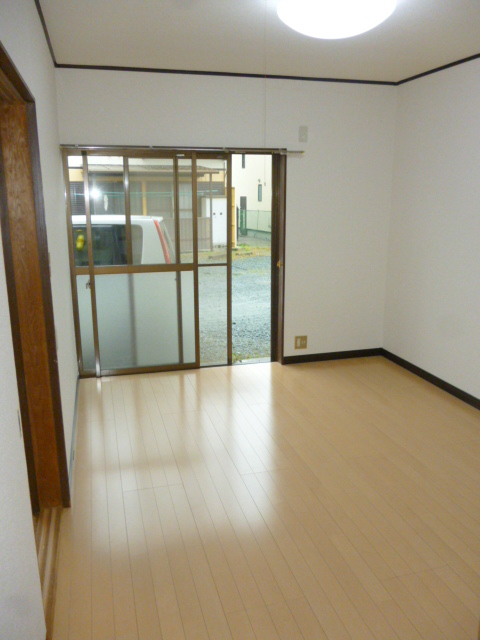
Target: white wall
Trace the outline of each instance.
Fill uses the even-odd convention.
[[[60,139],[62,143],[186,146],[283,147],[307,150],[304,158],[288,158],[286,272],[285,353],[292,356],[295,334],[308,334],[308,353],[377,347],[382,345],[387,242],[393,156],[395,105],[395,88],[388,87],[221,77],[56,69]],[[298,125],[309,125],[309,143],[302,145],[298,142]]]
[[[2,250],[0,246],[0,514],[0,637],[10,640],[29,638],[33,640],[45,638],[45,627],[35,546],[24,450],[17,418],[18,400]],[[36,99],[48,237],[51,255],[52,284],[58,344],[62,399],[68,451],[70,445],[76,377],[76,360],[74,348],[68,267],[66,252],[64,212],[58,139],[53,67],[35,6],[33,0],[0,0],[0,40]]]
[[[480,111],[480,61],[476,60],[406,84],[398,87],[398,110],[391,226],[390,233],[384,345],[388,350],[478,398],[480,394],[480,131],[478,115]]]

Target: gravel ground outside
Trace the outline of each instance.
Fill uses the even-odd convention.
[[[271,352],[271,255],[263,255],[234,259],[232,263],[232,350],[233,362],[262,358],[270,359]]]
[[[271,260],[269,248],[243,247],[233,254],[232,267],[232,350],[233,362],[241,362],[253,359],[270,359],[271,339]],[[226,268],[211,267],[199,269],[200,317],[201,364],[225,364],[227,359],[226,310]]]

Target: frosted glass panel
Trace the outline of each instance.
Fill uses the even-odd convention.
[[[184,364],[195,363],[195,318],[194,295],[194,277],[192,272],[181,272],[182,294],[182,313],[183,335]]]
[[[101,370],[170,365],[179,364],[179,328],[177,310],[177,296],[176,277],[181,277],[172,271],[168,273],[147,273],[106,275],[96,276],[96,292]],[[186,286],[185,297],[189,294]],[[189,322],[185,318],[184,327]]]
[[[199,286],[200,334],[200,362],[202,366],[228,363],[227,325],[227,267],[201,267],[198,272]]]
[[[77,289],[77,294],[79,313],[83,368],[84,371],[95,371],[95,356],[93,332],[93,326],[90,283],[90,279],[88,275],[80,275],[76,277]]]

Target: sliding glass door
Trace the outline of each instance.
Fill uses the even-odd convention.
[[[237,344],[232,359],[232,324],[238,324],[242,337],[253,322],[255,328],[252,339],[258,341],[258,325],[266,324],[263,341],[275,344],[275,278],[268,278],[268,260],[272,264],[271,275],[278,274],[281,260],[258,243],[269,244],[274,236],[275,214],[262,212],[266,221],[260,230],[258,206],[253,212],[239,210],[232,184],[232,155],[228,153],[115,149],[76,149],[64,149],[64,165],[72,288],[79,371],[86,376],[192,368],[258,359],[258,349],[240,352]],[[252,302],[256,288],[264,285],[265,309],[260,324],[256,314],[239,314],[238,308],[250,305],[248,297],[237,302],[235,323],[232,323],[232,244],[235,248],[236,279],[243,275],[241,291],[251,290]],[[255,164],[255,193],[269,192],[267,164],[260,156]],[[272,324],[268,327],[270,287],[272,291]],[[247,187],[239,179],[237,192],[242,193]],[[257,177],[258,167],[263,167],[262,180]],[[241,269],[249,268],[247,281]],[[240,226],[243,219],[245,223],[242,238]],[[268,344],[264,349],[268,360]]]
[[[64,169],[67,188],[67,213],[77,349],[80,372],[85,375],[105,375],[118,373],[199,367],[208,364],[228,364],[231,360],[230,332],[231,322],[230,286],[230,229],[229,160],[228,155],[184,153],[117,152],[107,156],[104,151],[64,150]]]

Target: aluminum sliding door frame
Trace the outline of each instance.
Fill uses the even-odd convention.
[[[87,152],[83,150],[82,154],[83,168],[84,194],[87,234],[87,244],[89,267],[89,276],[92,312],[95,361],[95,371],[96,377],[101,377],[101,369],[99,345],[98,322],[95,285],[95,275],[93,251],[93,242],[91,224],[90,197]]]
[[[286,156],[275,152],[272,156],[272,251],[271,272],[272,276],[271,289],[271,360],[283,364],[284,360],[284,313],[285,251],[285,226],[286,204]]]
[[[127,255],[127,264],[132,266],[133,262],[132,237],[131,218],[130,195],[129,161],[129,157],[125,156],[123,157],[124,185],[125,209],[126,239]]]
[[[131,223],[130,190],[129,167],[129,158],[123,155],[123,176],[124,198],[125,220],[126,243],[127,257],[127,265],[133,266],[132,230]],[[133,274],[128,274],[128,286],[130,321],[132,329],[132,349],[134,362],[137,362],[137,341],[135,311],[135,292],[133,280]]]
[[[197,180],[197,156],[194,151],[192,154],[192,172],[191,176],[192,182],[192,207],[193,229],[193,266],[194,288],[195,333],[195,351],[196,367],[200,368],[200,331],[199,308],[199,285],[198,270],[199,266],[198,257],[198,203]]]
[[[227,357],[228,365],[231,365],[233,360],[232,353],[232,154],[228,152],[227,159],[227,175],[226,179],[227,197]]]
[[[69,257],[70,273],[72,296],[72,302],[74,321],[74,327],[78,367],[79,371],[83,372],[83,357],[78,302],[77,279],[77,272],[75,262],[73,240],[73,230],[71,210],[70,185],[68,162],[68,153],[63,149],[62,159],[65,187],[65,196],[67,216],[67,225],[68,241]]]
[[[174,180],[174,214],[175,236],[175,253],[176,257],[175,264],[180,266],[181,262],[180,222],[179,189],[178,162],[178,156],[175,155],[173,164]],[[182,295],[181,272],[177,270],[176,275],[177,309],[177,324],[178,342],[179,364],[184,364],[183,333]]]

